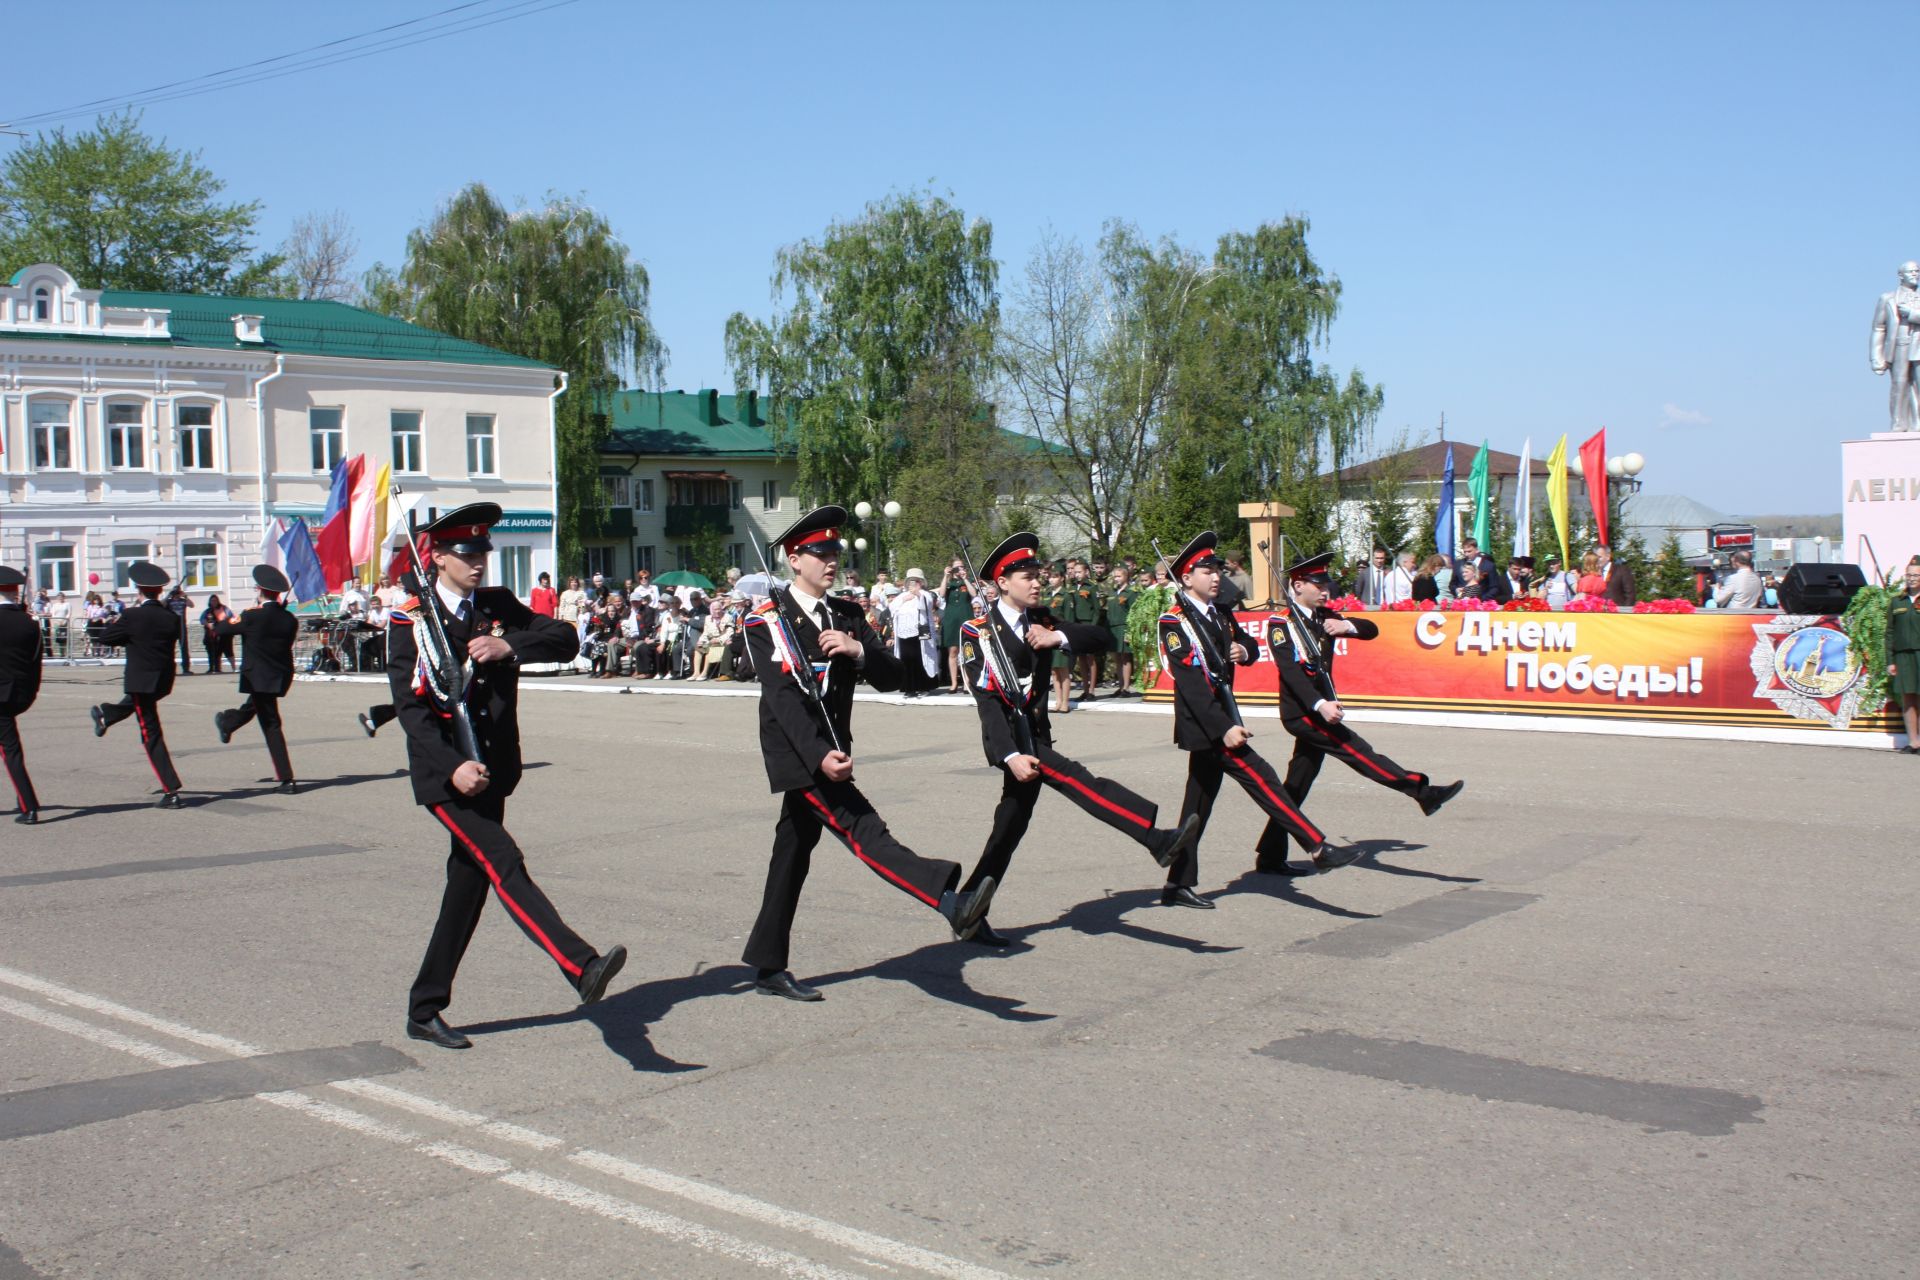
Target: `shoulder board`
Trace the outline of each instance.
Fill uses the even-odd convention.
[[[969,620],[962,623],[960,629],[962,634],[970,637],[977,638],[982,634],[982,629],[978,620]]]
[[[777,605],[772,598],[769,598],[754,608],[753,613],[757,615],[764,615],[772,613],[777,610]]]
[[[1183,614],[1177,607],[1164,613],[1159,617],[1162,623],[1170,622],[1177,623],[1183,619]]]
[[[400,604],[396,605],[389,610],[389,623],[397,623],[405,625],[414,625],[415,621],[413,612],[418,606],[418,600],[410,599]]]

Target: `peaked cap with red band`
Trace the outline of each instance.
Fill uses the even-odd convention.
[[[1027,569],[1038,572],[1042,566],[1037,553],[1040,543],[1039,536],[1032,532],[1022,532],[1011,535],[994,548],[985,560],[982,570],[986,581],[993,581],[1019,569]]]
[[[24,586],[27,581],[26,575],[20,571],[9,566],[0,566],[0,590],[16,590]]]
[[[782,548],[790,553],[808,551],[818,554],[832,553],[837,555],[840,549],[841,527],[846,521],[847,513],[844,507],[828,504],[808,512],[769,544],[769,551]]]
[[[481,502],[464,505],[434,519],[420,528],[419,532],[426,537],[434,550],[448,551],[458,554],[472,554],[491,551],[493,547],[489,532],[504,516],[498,503]]]
[[[1213,568],[1224,568],[1224,563],[1216,553],[1218,537],[1214,531],[1209,530],[1201,533],[1191,540],[1173,559],[1170,568],[1173,577],[1177,580],[1195,568],[1210,563]]]
[[[1288,568],[1287,577],[1289,581],[1300,579],[1320,582],[1323,586],[1330,582],[1330,567],[1335,553],[1328,551],[1297,562]]]

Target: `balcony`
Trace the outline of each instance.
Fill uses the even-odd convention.
[[[728,534],[733,532],[731,507],[728,503],[706,504],[669,504],[665,506],[665,535],[670,538],[691,538],[710,531]]]

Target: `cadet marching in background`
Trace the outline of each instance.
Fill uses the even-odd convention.
[[[31,825],[37,823],[40,803],[28,772],[25,754],[16,719],[26,713],[35,702],[41,684],[44,642],[38,622],[26,611],[21,596],[27,578],[18,570],[0,565],[0,755],[16,798],[16,824]]]
[[[174,688],[173,652],[184,636],[184,622],[159,598],[170,578],[164,570],[146,561],[135,561],[129,568],[129,578],[141,596],[140,603],[105,624],[94,636],[99,643],[112,647],[123,647],[127,650],[123,679],[124,697],[117,703],[95,705],[90,711],[96,736],[104,736],[110,727],[131,715],[137,719],[143,745],[151,767],[163,790],[158,808],[182,808],[182,784],[169,756],[157,706]]]
[[[282,601],[292,585],[282,571],[271,565],[255,566],[251,574],[260,594],[257,606],[216,624],[211,631],[216,638],[241,637],[243,644],[237,687],[249,698],[240,708],[215,712],[214,724],[222,744],[230,742],[232,735],[251,721],[258,721],[271,758],[280,794],[294,794],[296,787],[278,703],[290,691],[294,676],[293,651],[300,624]]]
[[[549,955],[586,1005],[598,1001],[627,958],[624,946],[598,953],[568,927],[526,870],[522,850],[504,826],[505,804],[523,775],[516,710],[520,664],[566,661],[578,651],[572,626],[534,613],[508,589],[480,586],[492,545],[489,532],[503,514],[493,502],[465,505],[429,523],[418,534],[428,545],[425,589],[390,614],[388,669],[392,697],[406,740],[414,796],[450,833],[447,879],[439,916],[411,991],[406,1026],[407,1036],[457,1050],[472,1043],[442,1019],[458,966],[492,889],[522,931]]]
[[[966,893],[955,892],[961,872],[956,862],[921,857],[896,839],[853,781],[851,718],[855,683],[863,676],[877,691],[897,691],[901,683],[900,665],[869,626],[858,603],[833,598],[846,511],[834,505],[808,512],[769,546],[783,550],[794,578],[746,617],[744,629],[760,688],[759,739],[771,790],[783,796],[760,910],[742,957],[757,970],[756,989],[797,1001],[820,1001],[821,994],[788,972],[791,929],[813,849],[827,829],[878,875],[947,919],[957,937],[969,938],[984,917],[996,882],[987,876]]]
[[[1188,818],[1177,831],[1157,828],[1157,806],[1111,780],[1097,776],[1053,747],[1045,685],[1037,676],[1050,667],[1048,650],[1062,650],[1083,658],[1106,647],[1107,635],[1103,626],[1060,621],[1038,604],[1040,566],[1037,534],[1017,532],[994,549],[981,567],[986,580],[995,583],[999,597],[983,617],[961,627],[962,659],[968,687],[976,701],[988,764],[1003,771],[1002,791],[987,844],[962,892],[989,881],[1003,882],[1011,859],[1027,829],[1042,786],[1051,787],[1095,818],[1144,847],[1162,868],[1169,866],[1198,833],[1198,819]],[[1009,940],[993,931],[984,916],[972,940],[986,946],[1005,947]]]
[[[1329,870],[1355,861],[1359,852],[1330,842],[1287,794],[1271,765],[1249,746],[1252,737],[1240,719],[1233,695],[1234,667],[1257,662],[1256,646],[1231,613],[1215,606],[1225,564],[1216,553],[1217,536],[1210,530],[1195,537],[1171,562],[1171,573],[1181,589],[1159,623],[1160,646],[1175,686],[1175,743],[1189,754],[1189,773],[1182,818],[1197,816],[1203,832],[1223,777],[1232,776],[1269,818],[1260,848],[1285,847],[1285,836],[1293,834],[1311,852],[1316,870]],[[1197,893],[1198,841],[1173,862],[1161,903],[1210,910],[1214,904]]]

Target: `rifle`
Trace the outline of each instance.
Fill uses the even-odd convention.
[[[1000,638],[998,627],[991,613],[997,605],[991,606],[985,622],[986,637],[989,643],[983,658],[993,669],[993,677],[1002,699],[1014,712],[1013,729],[1016,746],[1022,755],[1035,755],[1034,739],[1025,699],[1026,691],[1015,676],[1013,666]],[[970,560],[970,542],[962,536],[959,543],[962,562],[970,581],[979,582]],[[1017,690],[1021,695],[1021,700],[1015,703],[1013,695]]]
[[[455,745],[467,760],[485,764],[465,699],[472,665],[464,655],[455,655],[440,615],[438,602],[429,585],[433,580],[420,554],[416,514],[411,509],[406,514],[408,553],[412,569],[402,574],[403,585],[421,603],[418,612],[425,621],[424,632],[416,630],[415,635],[420,654],[425,658],[425,671],[431,695],[447,707],[452,722]],[[391,495],[397,499],[401,493],[400,485],[391,486]]]
[[[807,694],[820,715],[833,749],[845,755],[845,749],[840,742],[811,664],[790,625],[780,602],[780,589],[782,585],[774,576],[763,545],[756,538],[754,545],[769,585],[769,592],[774,606],[770,623],[777,628],[777,636],[787,653],[790,672]],[[827,614],[831,618],[830,606]]]
[[[1239,708],[1230,682],[1225,674],[1229,669],[1214,651],[1211,643],[1203,633],[1203,629],[1182,625],[1191,640],[1196,646],[1205,665],[1208,678],[1221,695],[1227,710],[1235,725],[1244,728],[1244,720]],[[1161,550],[1157,538],[1152,538],[1151,544],[1157,558],[1171,567],[1172,563]],[[1215,677],[1212,672],[1217,669],[1223,673],[1220,677]]]
[[[1323,652],[1314,633],[1315,623],[1295,602],[1286,581],[1279,561],[1270,556],[1269,565],[1275,589],[1309,662],[1316,674],[1316,683],[1328,700],[1337,701],[1337,696]],[[1276,708],[1280,706],[1280,686],[1276,684]],[[1282,558],[1285,553],[1284,535],[1281,540]],[[1261,543],[1262,551],[1266,550],[1267,544]]]

